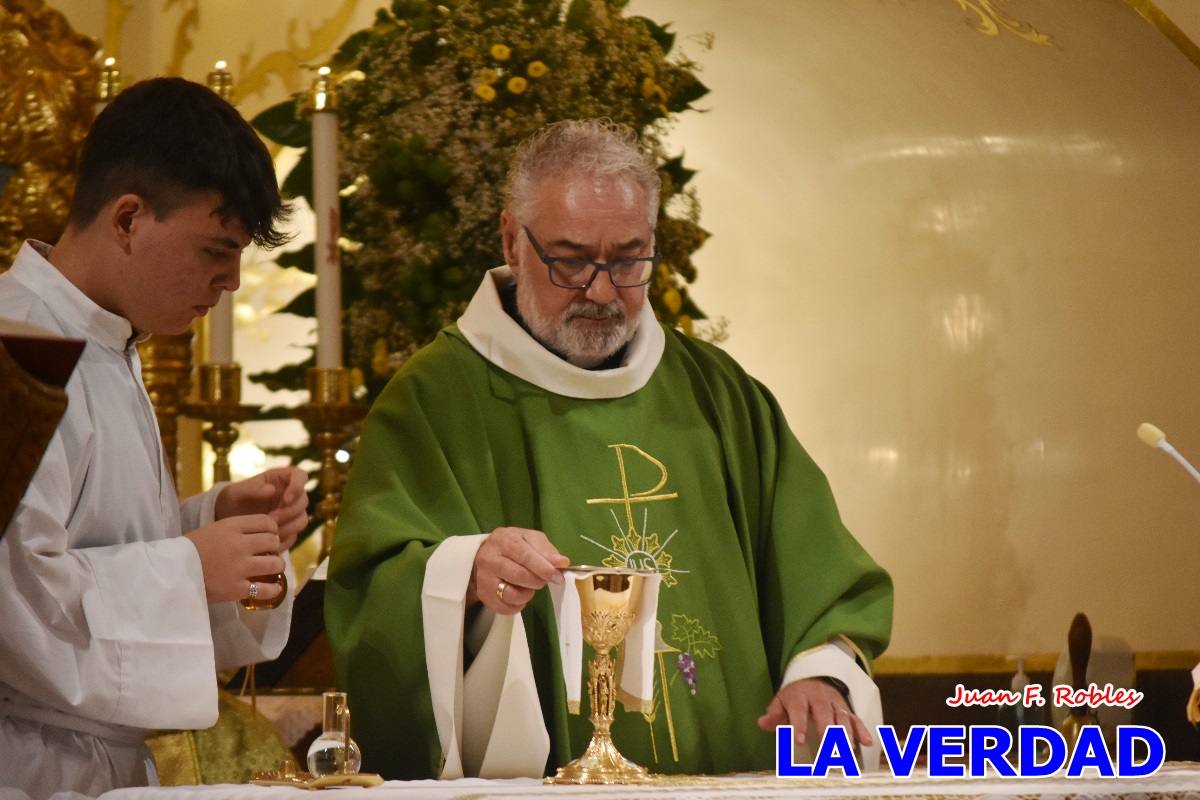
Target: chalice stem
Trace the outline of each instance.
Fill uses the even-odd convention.
[[[609,736],[615,711],[615,693],[613,689],[615,668],[613,659],[606,650],[596,654],[589,664],[589,690],[591,711],[590,718],[597,735]]]

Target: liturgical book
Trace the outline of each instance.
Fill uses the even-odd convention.
[[[66,384],[86,344],[83,340],[63,338],[45,330],[11,320],[0,319],[0,537],[6,529],[41,460],[67,405]]]

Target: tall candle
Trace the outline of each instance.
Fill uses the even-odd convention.
[[[339,232],[338,157],[338,128],[329,67],[322,67],[313,85],[311,96],[312,112],[313,207],[316,218],[315,265],[316,276],[317,368],[336,368],[342,366],[342,336],[340,258],[337,241]]]
[[[210,313],[208,362],[218,364],[233,364],[233,295],[227,291],[222,293],[219,302]]]
[[[218,364],[233,364],[233,335],[234,325],[232,292],[223,292],[218,303],[210,313],[208,331],[208,362]],[[208,74],[206,84],[219,96],[228,102],[232,102],[233,90],[233,77],[224,60],[219,60]]]

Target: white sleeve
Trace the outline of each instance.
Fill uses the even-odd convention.
[[[422,590],[422,617],[428,676],[435,723],[445,760],[439,779],[476,777],[489,778],[541,777],[550,750],[549,736],[543,720],[521,615],[495,616],[481,612],[475,633],[481,640],[470,668],[463,674],[466,596],[475,555],[487,534],[449,536],[434,551],[427,563]]]
[[[882,709],[878,687],[857,660],[852,649],[842,641],[836,640],[802,652],[793,657],[788,665],[781,683],[781,688],[801,679],[816,677],[830,677],[842,682],[849,690],[850,707],[872,733],[873,745],[862,748],[861,766],[864,770],[873,771],[879,769],[881,750],[877,731],[882,722]]]
[[[35,701],[55,709],[91,719],[140,728],[206,728],[216,721],[217,709],[212,644],[199,557],[191,542],[179,537],[117,545],[71,549],[66,523],[72,511],[70,465],[60,433],[56,433],[0,544],[0,682]]]

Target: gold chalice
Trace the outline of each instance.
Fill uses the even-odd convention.
[[[647,571],[602,567],[571,567],[572,572],[588,572],[587,576],[575,578],[580,604],[583,640],[596,651],[589,663],[588,693],[590,705],[590,719],[594,727],[593,737],[583,755],[557,771],[556,776],[545,779],[548,784],[626,784],[651,782],[653,778],[646,769],[624,758],[612,741],[611,730],[617,696],[615,662],[609,651],[623,641],[636,617]]]

